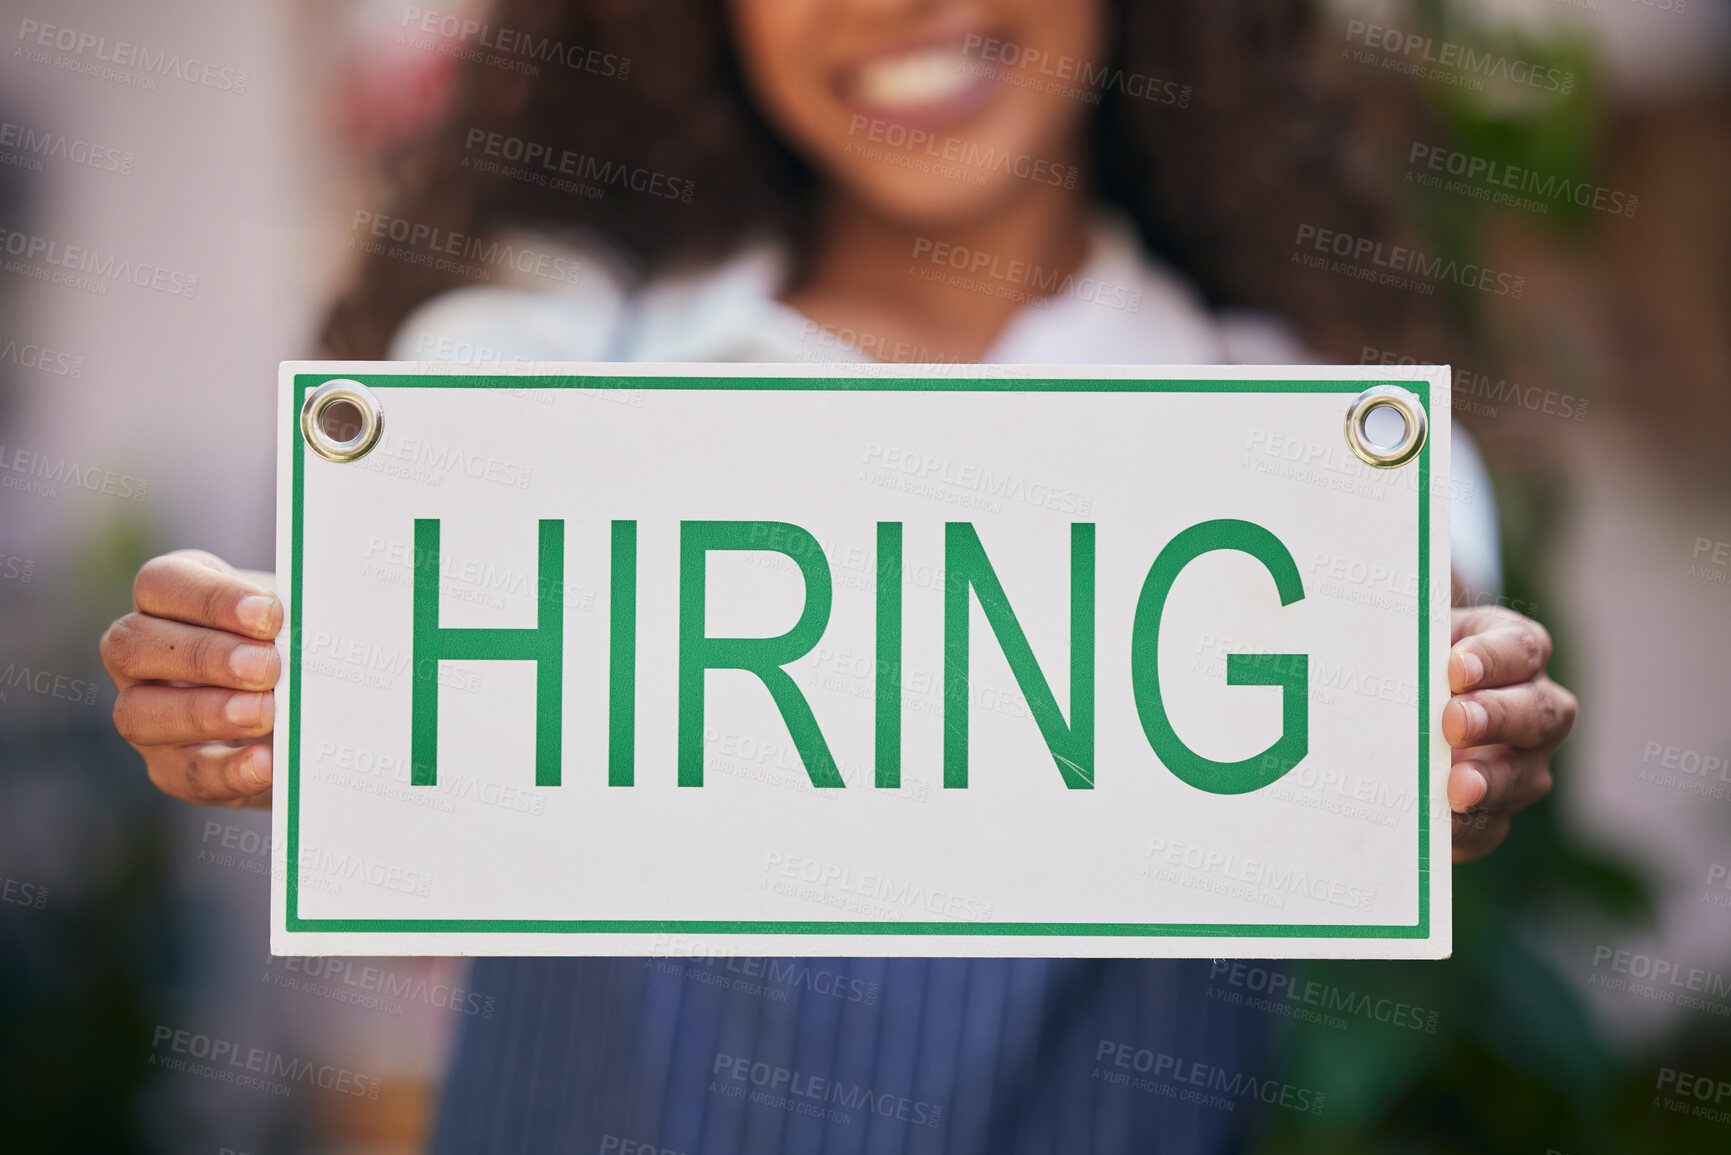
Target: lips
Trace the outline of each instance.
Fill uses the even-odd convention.
[[[837,87],[844,101],[858,110],[879,117],[909,123],[932,124],[959,120],[973,112],[995,94],[990,68],[982,69],[979,60],[966,52],[963,40],[951,40],[877,54],[844,70]]]

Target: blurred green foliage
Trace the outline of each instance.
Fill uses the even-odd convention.
[[[19,709],[0,711],[0,872],[47,889],[42,909],[0,907],[0,1114],[0,1155],[75,1152],[121,1153],[151,1149],[144,1108],[150,1085],[151,1034],[175,968],[174,912],[168,890],[171,803],[151,788],[136,754],[121,741],[109,721],[115,689],[100,672],[95,640],[109,621],[129,608],[132,575],[155,548],[152,521],[135,513],[94,530],[73,550],[72,583],[10,589],[0,619],[28,626],[29,665],[96,679],[100,689],[95,704],[32,700]]]
[[[1260,1155],[1425,1155],[1675,1153],[1731,1152],[1731,1126],[1668,1109],[1654,1086],[1662,1067],[1731,1080],[1731,1030],[1686,1017],[1679,1033],[1633,1055],[1602,1037],[1577,990],[1581,975],[1563,975],[1537,947],[1540,926],[1562,914],[1625,931],[1651,917],[1649,888],[1634,868],[1582,841],[1559,815],[1559,801],[1571,789],[1567,744],[1552,762],[1557,784],[1552,796],[1519,816],[1506,843],[1486,859],[1454,868],[1455,954],[1443,963],[1318,961],[1296,964],[1295,979],[1437,1011],[1435,1033],[1355,1020],[1345,1028],[1295,1022],[1281,1043],[1284,1079],[1328,1091],[1327,1108],[1317,1117],[1277,1111],[1252,1149]],[[1603,114],[1597,68],[1584,38],[1542,38],[1484,27],[1449,0],[1417,0],[1409,20],[1436,36],[1571,72],[1577,83],[1566,99],[1535,92],[1419,83],[1449,148],[1573,182],[1595,182]],[[1560,481],[1531,471],[1497,478],[1508,599],[1515,605],[1555,606],[1545,569],[1569,497]],[[1472,196],[1403,187],[1417,225],[1437,250],[1463,261],[1483,260],[1487,223],[1495,213],[1516,214],[1519,227],[1543,231],[1552,243],[1571,245],[1602,225],[1606,216],[1557,197],[1544,213],[1494,207]],[[1492,298],[1459,288],[1447,301],[1494,365],[1499,361],[1480,315]],[[1588,396],[1593,385],[1585,359],[1564,357],[1551,367],[1558,387]],[[1566,624],[1552,619],[1554,678],[1568,686],[1573,662]]]

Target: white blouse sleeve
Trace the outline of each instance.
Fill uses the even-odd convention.
[[[433,297],[410,314],[395,333],[388,354],[389,359],[456,362],[480,368],[512,361],[609,361],[625,320],[627,297],[619,270],[604,254],[585,250],[568,251],[581,267],[576,280],[549,287],[525,283],[527,278],[500,278],[501,283],[458,288]]]

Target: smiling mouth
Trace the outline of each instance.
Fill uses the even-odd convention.
[[[993,82],[989,71],[982,72],[978,62],[968,55],[961,40],[923,45],[903,51],[878,55],[847,70],[837,88],[846,102],[872,114],[900,121],[927,123],[958,120],[971,113],[992,96]]]

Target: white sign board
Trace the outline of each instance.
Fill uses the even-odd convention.
[[[292,954],[658,954],[1442,957],[1450,945],[1448,753],[1438,726],[1448,687],[1448,370],[1388,375],[1372,368],[635,365],[534,365],[479,372],[450,364],[285,362],[280,375],[278,570],[289,617],[277,711],[272,950]],[[1372,467],[1348,447],[1348,408],[1375,384],[1397,385],[1429,432],[1405,464]],[[365,418],[359,434],[326,433],[344,413]]]

